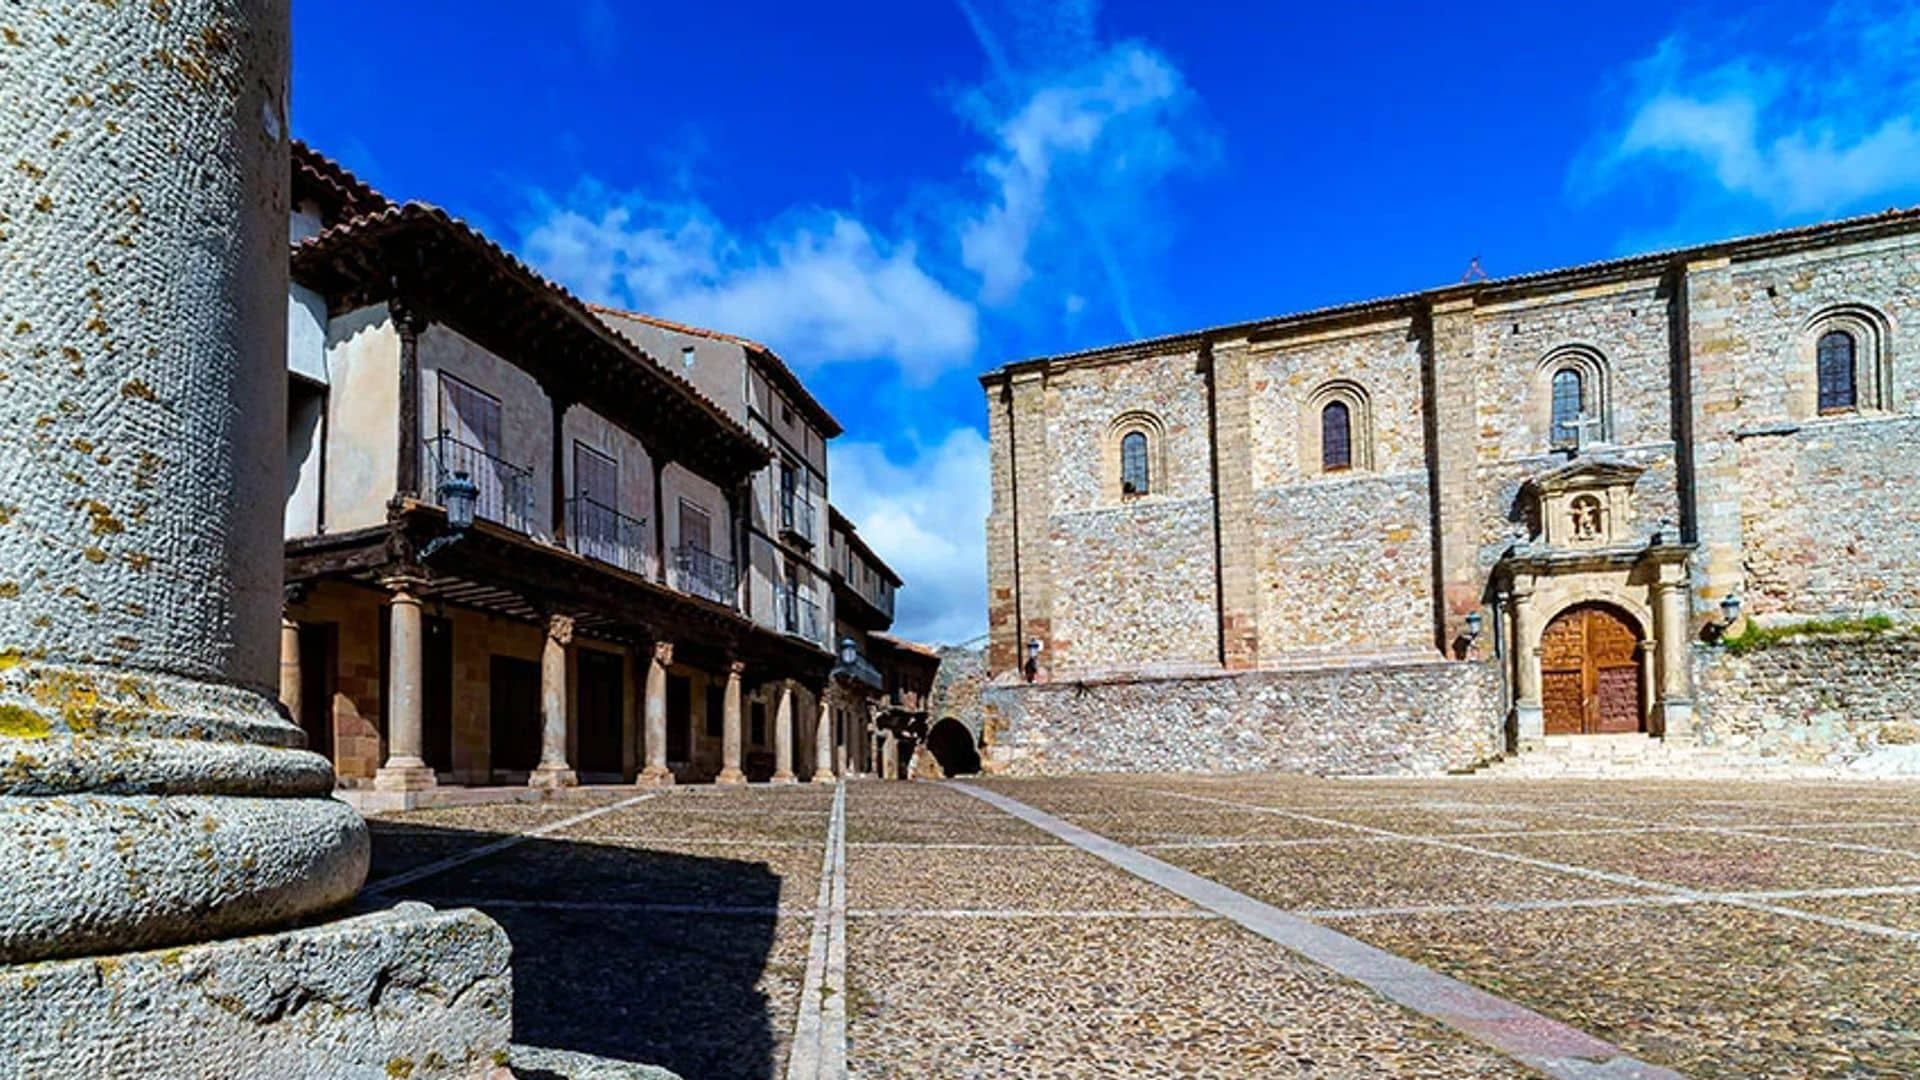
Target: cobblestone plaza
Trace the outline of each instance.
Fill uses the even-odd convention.
[[[661,1065],[687,1077],[792,1075],[797,1045],[803,1074],[863,1076],[1574,1076],[1610,1060],[1614,1075],[1854,1076],[1907,1074],[1920,1059],[1920,1004],[1909,994],[1920,933],[1920,792],[1884,784],[1499,783],[1133,776],[819,788],[570,795],[556,802],[415,811],[376,818],[371,901],[477,907],[504,925],[515,945],[516,1044]]]

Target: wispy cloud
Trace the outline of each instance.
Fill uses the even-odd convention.
[[[973,163],[986,191],[982,206],[963,215],[958,229],[962,262],[980,278],[979,298],[989,306],[1011,304],[1039,271],[1070,287],[1091,264],[1128,333],[1139,335],[1125,263],[1153,253],[1159,234],[1141,226],[1170,176],[1211,162],[1215,152],[1205,126],[1193,117],[1197,101],[1177,67],[1159,52],[1140,42],[1100,43],[1094,26],[1095,4],[1017,5],[1002,16],[1014,29],[1011,47],[976,6],[963,2],[960,6],[987,59],[992,77],[963,98],[962,109],[994,147]]]
[[[842,440],[830,445],[830,474],[834,501],[858,524],[860,535],[898,571],[908,584],[898,595],[896,618],[902,633],[929,642],[958,643],[984,631],[987,598],[984,523],[989,509],[988,448],[985,438],[972,428],[956,428],[935,443],[916,445],[906,461],[895,460],[877,443]]]
[[[911,384],[921,384],[973,356],[978,340],[973,306],[952,294],[925,270],[913,242],[884,240],[855,218],[821,210],[789,217],[759,237],[740,237],[697,202],[662,203],[588,182],[560,202],[546,201],[521,246],[529,258],[563,283],[595,301],[636,308],[769,341],[795,361],[811,367],[840,361],[882,359],[894,361]]]
[[[1804,9],[1761,12],[1717,30],[1677,32],[1624,75],[1624,115],[1580,169],[1576,190],[1622,187],[1642,179],[1652,167],[1688,186],[1685,196],[1733,198],[1782,219],[1871,208],[1875,202],[1920,195],[1920,6],[1844,0],[1810,22]],[[1783,26],[1806,27],[1783,40],[1762,40]]]

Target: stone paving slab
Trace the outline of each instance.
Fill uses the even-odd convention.
[[[584,841],[674,839],[752,840],[824,844],[826,812],[784,813],[757,815],[714,811],[683,804],[656,806],[650,803],[576,825],[554,835]]]
[[[801,907],[811,904],[818,887],[821,860],[819,848],[674,845],[677,850],[658,844],[542,839],[485,857],[406,887],[397,895],[448,902],[494,897],[521,900],[554,897],[582,901],[745,907]]]
[[[1486,1049],[1224,923],[1063,919],[1039,924],[921,919],[859,920],[849,925],[850,1039],[855,1076],[866,1078],[938,1078],[1167,1076],[1236,1078],[1305,1075],[1336,1077],[1518,1077],[1532,1074]]]
[[[987,816],[978,814],[908,818],[890,815],[884,816],[864,816],[848,822],[848,842],[855,845],[877,843],[902,844],[964,843],[1030,846],[1059,846],[1059,841],[1032,827],[1002,814]]]
[[[430,808],[373,815],[370,820],[385,821],[421,829],[453,829],[497,833],[523,832],[565,820],[597,805],[606,805],[620,800],[606,799],[587,803],[565,802],[512,803]],[[628,792],[626,797],[631,797],[637,792]]]
[[[1186,909],[1189,905],[1068,846],[1046,849],[1002,849],[991,851],[957,851],[933,849],[906,854],[890,849],[850,848],[847,854],[849,904],[855,908],[964,909],[1003,908],[1048,910],[1098,909],[1141,910]]]
[[[372,857],[367,882],[371,884],[440,860],[475,850],[499,839],[502,834],[476,831],[437,829],[419,829],[385,820],[374,820],[369,823],[372,839]]]
[[[1780,901],[1781,906],[1820,914],[1861,921],[1920,933],[1920,892],[1902,895],[1795,898]]]
[[[622,918],[600,913],[480,906],[506,928],[514,944],[516,1042],[662,1066],[686,1078],[764,1078],[777,1075],[784,1064],[805,977],[810,919],[648,914]]]
[[[1449,904],[1647,895],[1649,891],[1629,885],[1600,882],[1497,859],[1413,843],[1375,840],[1340,845],[1273,849],[1196,849],[1154,850],[1154,856],[1285,910],[1397,906],[1413,904]]]
[[[1496,837],[1473,842],[1478,847],[1690,888],[1717,891],[1797,889],[1865,885],[1889,885],[1920,882],[1920,861],[1907,856],[1842,851],[1723,833],[1673,832],[1659,833],[1539,837]]]
[[[1904,1076],[1920,1061],[1920,997],[1910,989],[1920,970],[1920,953],[1870,937],[1762,912],[1717,905],[1384,917],[1342,921],[1340,930],[1567,1022],[1650,1060],[1664,1061],[1693,1077]]]

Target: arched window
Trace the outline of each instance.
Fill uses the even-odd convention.
[[[1858,390],[1856,380],[1856,343],[1852,335],[1843,330],[1833,330],[1822,335],[1817,342],[1818,392],[1818,409],[1821,414],[1851,411],[1858,406]]]
[[[1556,448],[1577,447],[1580,441],[1580,430],[1576,425],[1586,414],[1585,381],[1580,371],[1568,366],[1555,372],[1552,379],[1551,431],[1552,445]]]
[[[1321,433],[1322,471],[1327,473],[1349,470],[1353,465],[1351,411],[1344,401],[1333,401],[1325,406],[1321,415]]]
[[[1121,474],[1123,495],[1145,495],[1151,491],[1151,474],[1148,451],[1148,441],[1145,433],[1134,431],[1126,434],[1121,441]]]

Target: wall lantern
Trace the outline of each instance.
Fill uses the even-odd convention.
[[[1028,659],[1031,664],[1036,662],[1042,650],[1042,641],[1036,637],[1028,641],[1027,646]]]
[[[423,559],[458,540],[474,524],[479,488],[465,471],[455,471],[438,485],[437,492],[438,498],[446,513],[449,533],[433,539],[418,555]]]
[[[843,637],[839,644],[839,659],[842,666],[851,669],[859,659],[859,652],[856,642],[850,637]]]
[[[1483,614],[1476,609],[1465,616],[1465,624],[1466,634],[1469,642],[1476,641],[1482,632],[1484,621]]]
[[[1742,602],[1737,594],[1729,593],[1721,602],[1720,607],[1723,618],[1722,631],[1730,630],[1738,620],[1741,614]]]

